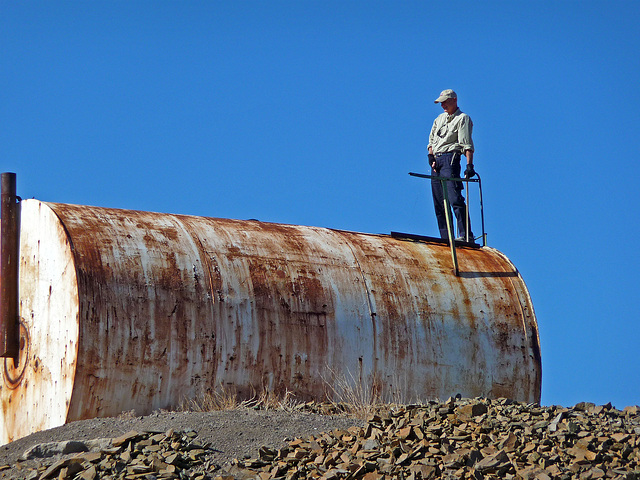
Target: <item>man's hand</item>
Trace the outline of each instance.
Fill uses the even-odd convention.
[[[428,155],[428,159],[429,163],[434,170],[435,170],[436,164],[436,160],[435,155],[434,155],[430,153]]]
[[[474,165],[472,163],[468,163],[466,169],[464,173],[465,178],[469,179],[470,178],[477,174],[476,173],[474,169]]]

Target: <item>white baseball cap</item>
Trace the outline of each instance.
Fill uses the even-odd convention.
[[[456,98],[457,100],[457,94],[451,89],[446,89],[441,92],[439,97],[433,102],[436,103],[440,103],[450,98]]]

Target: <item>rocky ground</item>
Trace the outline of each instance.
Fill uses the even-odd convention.
[[[121,452],[113,452],[103,442],[91,440],[118,438],[130,432],[183,432],[190,440],[184,443],[206,447],[201,466],[208,465],[207,478],[213,478],[221,472],[221,467],[229,467],[233,459],[239,459],[257,454],[260,447],[267,445],[276,447],[283,446],[298,436],[307,436],[338,428],[346,428],[356,425],[363,425],[364,421],[343,415],[327,415],[310,413],[308,408],[281,410],[256,410],[249,407],[229,410],[208,412],[157,412],[141,418],[126,414],[116,418],[99,418],[69,423],[60,427],[36,433],[0,447],[0,479],[40,478],[46,468],[61,460],[72,458],[81,450],[103,451],[102,459],[113,459],[118,467],[122,465]],[[164,478],[197,478],[181,475],[190,469],[178,467],[178,476]],[[96,478],[105,478],[109,475],[98,468]],[[46,478],[59,478],[59,473]],[[124,478],[115,474],[111,478]],[[75,474],[66,476],[74,479]]]
[[[380,407],[365,421],[352,416],[309,413],[312,407],[278,410],[239,409],[206,413],[164,412],[144,417],[126,417],[87,420],[31,435],[0,448],[0,478],[91,480],[99,478],[122,479],[289,479],[318,478],[327,479],[489,479],[613,479],[640,480],[640,406],[628,407],[621,411],[611,407],[582,403],[570,408],[550,407],[499,400],[453,398],[443,403]]]

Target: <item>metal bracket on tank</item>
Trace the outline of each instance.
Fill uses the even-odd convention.
[[[409,175],[416,177],[440,181],[443,191],[444,205],[448,234],[448,239],[451,251],[454,274],[459,277],[459,269],[456,248],[456,243],[463,245],[475,245],[475,240],[482,238],[482,246],[487,246],[484,219],[482,190],[480,177],[476,172],[477,179],[467,178],[457,178],[443,177],[410,172]],[[459,182],[464,182],[467,188],[466,209],[466,230],[468,239],[469,225],[469,191],[468,187],[469,183],[478,183],[479,191],[479,199],[482,228],[482,235],[475,238],[470,242],[455,240],[451,209],[446,186],[448,181]]]
[[[20,335],[19,344],[19,353],[18,358],[4,358],[4,379],[5,383],[9,389],[16,389],[20,384],[24,375],[29,357],[30,341],[30,337],[28,327],[21,317],[19,324]]]

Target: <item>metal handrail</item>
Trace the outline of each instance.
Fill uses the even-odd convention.
[[[446,186],[446,182],[450,181],[459,182],[463,182],[467,184],[467,197],[465,202],[466,206],[466,233],[465,238],[469,238],[469,194],[468,183],[478,183],[479,191],[479,198],[482,229],[482,235],[473,239],[474,243],[477,238],[482,238],[482,246],[487,246],[484,217],[482,189],[480,176],[476,173],[477,179],[471,178],[457,178],[445,177],[409,172],[409,175],[416,177],[441,181],[443,192],[445,214],[454,270],[455,275],[459,277],[459,272],[453,227],[452,215]]]

